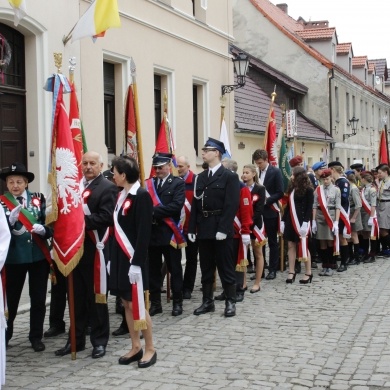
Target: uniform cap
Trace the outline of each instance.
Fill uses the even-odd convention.
[[[319,161],[321,162],[317,162],[313,164],[312,169],[314,171],[318,171],[316,170],[321,169],[325,168],[326,164],[324,161]]]
[[[166,164],[171,163],[173,155],[170,153],[163,153],[159,152],[154,154],[153,157],[152,165],[155,166],[161,166]]]
[[[297,166],[303,162],[303,160],[302,156],[298,156],[300,155],[296,156],[289,160],[289,164],[291,168],[293,168]]]
[[[328,164],[328,168],[334,167],[338,166],[344,169],[343,165],[338,161],[333,161],[329,163]]]
[[[347,176],[351,174],[352,174],[356,173],[352,170],[347,170],[346,172],[345,170],[345,175],[347,175]]]
[[[209,137],[204,146],[202,149],[203,150],[215,149],[219,151],[222,155],[223,154],[226,152],[224,143],[220,141],[213,138]]]
[[[332,173],[331,169],[324,169],[320,176],[320,178],[325,178],[331,176]]]

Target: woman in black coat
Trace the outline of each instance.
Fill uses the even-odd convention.
[[[298,260],[305,262],[305,275],[300,283],[304,284],[311,283],[312,277],[310,255],[307,238],[309,234],[309,222],[312,217],[312,213],[314,198],[314,191],[306,171],[303,167],[294,167],[288,190],[289,200],[283,215],[281,229],[284,235],[284,239],[288,241],[288,249],[289,273],[285,283],[293,283],[295,280],[295,262],[297,251],[297,245],[303,248],[303,238],[306,246],[306,253],[299,253]]]
[[[148,312],[143,310],[143,290],[148,290],[148,264],[147,260],[149,243],[151,235],[152,216],[153,210],[151,197],[145,189],[141,188],[139,182],[139,168],[136,161],[132,158],[125,156],[116,158],[112,162],[113,178],[117,186],[123,188],[119,194],[114,214],[114,224],[115,236],[113,244],[110,268],[109,287],[112,294],[122,298],[126,319],[130,334],[132,345],[131,350],[119,359],[119,364],[125,365],[138,361],[138,368],[144,368],[154,364],[158,357],[153,345],[152,332],[152,323]],[[142,351],[139,330],[142,330],[145,342],[145,353]],[[140,318],[137,317],[139,307]],[[143,289],[138,288],[143,285]],[[138,297],[142,296],[141,301]]]

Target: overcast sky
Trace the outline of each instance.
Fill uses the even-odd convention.
[[[389,17],[390,13],[390,0],[371,0],[367,1],[357,0],[271,0],[272,4],[286,3],[288,6],[288,14],[296,20],[300,16],[307,21],[312,20],[329,20],[329,27],[335,27],[339,43],[352,42],[354,56],[368,55],[368,59],[375,59],[386,58],[388,67],[390,67],[390,46],[389,31],[390,21]]]

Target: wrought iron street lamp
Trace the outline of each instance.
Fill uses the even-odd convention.
[[[233,85],[222,85],[222,96],[227,93],[229,93],[238,88],[240,88],[244,86],[246,82],[246,73],[248,68],[249,62],[248,56],[241,52],[236,56],[236,57],[232,59],[234,66],[234,71],[236,74],[237,80],[237,84]]]

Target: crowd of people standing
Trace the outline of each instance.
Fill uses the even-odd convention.
[[[299,283],[311,284],[318,259],[323,264],[318,276],[330,277],[336,272],[346,272],[349,266],[375,262],[376,256],[390,256],[390,167],[383,164],[370,172],[358,160],[346,171],[339,161],[315,163],[311,169],[305,169],[301,155],[290,160],[292,175],[287,189],[283,188],[282,170],[269,163],[267,151],[258,148],[251,157],[254,164],[243,165],[241,177],[236,163],[222,158],[226,151],[223,142],[209,137],[202,150],[203,172],[194,174],[187,156],[177,157],[177,176],[172,174],[172,153],[155,153],[152,161],[154,176],[146,181],[143,189],[139,181],[140,174],[137,162],[127,155],[113,159],[109,181],[102,173],[103,164],[101,156],[95,152],[86,152],[82,159],[83,180],[80,184],[80,193],[88,192],[88,196],[82,196],[85,224],[84,253],[74,272],[76,351],[85,350],[87,332],[93,348],[91,358],[100,358],[105,355],[110,333],[107,302],[95,298],[94,258],[98,250],[103,250],[106,261],[109,292],[117,297],[123,308],[123,322],[114,335],[130,333],[131,349],[117,361],[124,366],[136,361],[139,368],[149,367],[157,362],[157,353],[153,343],[152,317],[163,312],[161,297],[165,264],[169,277],[168,283],[172,297],[172,316],[183,315],[183,300],[191,299],[194,290],[198,259],[201,273],[202,304],[192,312],[196,316],[215,311],[214,299],[225,300],[224,317],[236,316],[236,303],[243,300],[248,287],[247,278],[248,254],[253,253],[252,269],[254,282],[249,291],[253,294],[260,293],[262,278],[273,281],[281,268],[280,243],[286,243],[288,269],[286,283],[293,284],[302,263],[306,267]],[[53,234],[52,226],[45,224],[45,198],[42,193],[29,191],[28,186],[34,179],[34,173],[28,172],[23,164],[15,163],[0,173],[9,191],[1,196],[0,233],[4,237],[0,251],[0,267],[6,262],[2,272],[8,307],[7,327],[3,342],[7,347],[13,335],[13,326],[25,280],[28,273],[31,306],[29,339],[35,352],[45,350],[44,338],[55,337],[65,332],[64,310],[66,305],[67,283],[50,257],[50,239]],[[57,273],[58,284],[53,285],[48,330],[43,331],[46,308],[47,279],[51,268]],[[69,336],[65,346],[55,352],[56,357],[72,353]],[[216,277],[220,279],[223,291],[214,298]],[[150,308],[145,309],[143,293],[150,290]],[[184,274],[182,264],[183,251],[186,259]],[[268,244],[268,263],[264,260]],[[142,350],[141,337],[146,345]],[[104,249],[98,246],[104,241]]]

